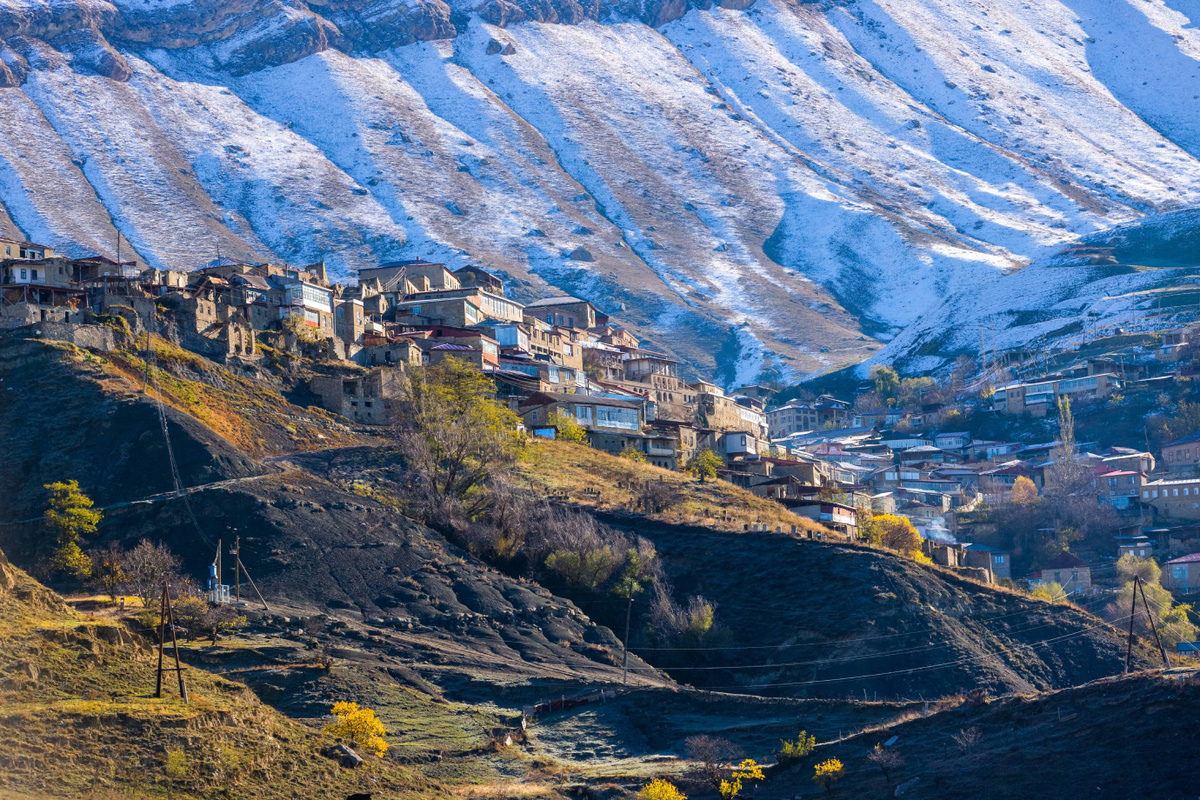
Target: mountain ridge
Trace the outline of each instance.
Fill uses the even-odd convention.
[[[12,112],[0,126],[0,227],[68,251],[115,250],[116,232],[151,266],[190,267],[222,254],[300,263],[325,258],[335,278],[381,260],[414,256],[494,267],[517,297],[558,289],[592,299],[651,342],[731,384],[768,374],[793,378],[859,361],[922,319],[936,320],[943,302],[1051,256],[1080,237],[1151,215],[1197,205],[1200,38],[1180,2],[1118,3],[1103,14],[1063,1],[1029,8],[1010,0],[983,9],[960,0],[799,3],[763,0],[744,8],[687,4],[352,2],[317,4],[90,2],[0,4],[1,92]]]

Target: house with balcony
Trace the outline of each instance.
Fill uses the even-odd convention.
[[[11,259],[26,260],[40,260],[54,257],[54,249],[49,246],[32,243],[27,241],[0,237],[0,261]]]
[[[569,415],[587,432],[589,443],[595,448],[618,455],[627,445],[642,450],[643,402],[602,396],[548,392],[538,392],[518,404],[518,412],[528,429],[544,426],[555,412]]]

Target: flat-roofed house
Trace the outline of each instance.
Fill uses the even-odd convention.
[[[1174,440],[1162,446],[1163,461],[1168,470],[1176,472],[1185,471],[1194,471],[1200,463],[1200,430]]]
[[[598,318],[605,318],[590,302],[571,296],[560,296],[536,300],[526,305],[526,313],[553,325],[587,330],[596,327]]]
[[[1170,591],[1182,594],[1191,594],[1200,592],[1200,553],[1194,553],[1167,561],[1163,568],[1161,578],[1162,587]]]
[[[1057,582],[1068,595],[1090,593],[1092,587],[1089,566],[1076,556],[1064,550],[1037,573],[1036,581],[1043,583]]]

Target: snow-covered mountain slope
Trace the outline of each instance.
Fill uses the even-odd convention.
[[[659,345],[732,382],[775,368],[793,376],[863,358],[889,339],[888,355],[942,357],[962,345],[936,333],[951,318],[966,328],[983,325],[979,297],[997,315],[1005,304],[1057,321],[1064,292],[1104,294],[1096,270],[1049,273],[1042,263],[1078,238],[1153,215],[1200,205],[1200,7],[1190,0],[1045,0],[860,0],[707,4],[677,0],[607,3],[548,0],[340,0],[306,3],[295,0],[0,0],[0,226],[71,251],[113,250],[117,229],[148,264],[188,268],[221,253],[299,262],[324,258],[336,277],[383,258],[419,256],[495,267],[518,297],[545,294],[552,286],[587,297]]]

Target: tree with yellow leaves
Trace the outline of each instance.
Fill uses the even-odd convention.
[[[718,786],[719,793],[724,800],[734,800],[743,788],[743,780],[764,780],[763,768],[752,759],[747,758],[735,767],[731,776],[731,780],[721,780]]]
[[[643,787],[638,794],[638,800],[687,800],[686,796],[675,786],[665,779],[655,779]]]
[[[587,431],[571,414],[555,408],[548,416],[547,423],[557,429],[556,438],[563,441],[585,444],[587,443]]]
[[[1037,502],[1038,498],[1038,489],[1032,480],[1024,476],[1018,476],[1013,485],[1010,494],[1010,499],[1013,504],[1029,504]]]
[[[325,731],[356,744],[380,757],[386,753],[388,746],[383,737],[388,733],[374,711],[364,708],[353,702],[340,701],[333,704],[332,713],[337,718],[336,722],[325,727]]]
[[[836,758],[830,758],[816,765],[813,780],[816,783],[827,791],[831,788],[832,784],[838,781],[844,774],[844,766],[840,760]]]

